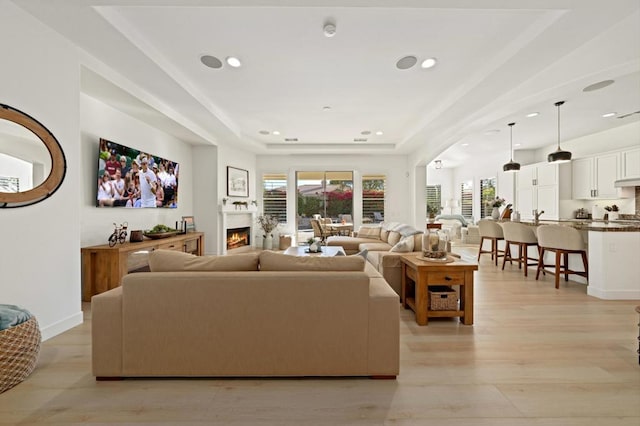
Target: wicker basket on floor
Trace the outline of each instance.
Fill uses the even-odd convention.
[[[37,321],[35,317],[31,317],[30,319],[16,326],[0,331],[0,394],[21,382],[29,376],[35,367],[40,348],[41,339],[41,335]]]

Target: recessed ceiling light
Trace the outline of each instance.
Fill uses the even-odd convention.
[[[608,112],[610,113],[606,113],[602,115],[603,118],[607,118],[612,117],[618,114],[615,112]]]
[[[265,130],[261,130],[260,129],[259,134],[265,135],[269,135],[270,133],[269,131]]]
[[[397,61],[396,66],[399,69],[403,70],[408,69],[414,66],[417,62],[417,58],[414,56],[405,56]]]
[[[426,69],[430,68],[436,65],[437,61],[436,58],[426,58],[421,64],[421,68]]]
[[[353,141],[356,142],[367,142],[368,139],[366,138],[354,138]]]
[[[469,146],[469,143],[463,143],[460,145],[464,147]]]
[[[379,130],[377,132],[376,130],[376,135],[380,136],[383,135],[383,132]]]
[[[298,138],[285,138],[284,140],[287,142],[297,142],[298,140]]]
[[[222,62],[217,58],[213,56],[209,55],[204,55],[200,57],[200,61],[206,66],[214,69],[218,69],[222,67]]]
[[[539,112],[533,112],[528,114],[527,113],[526,117],[529,118],[535,117],[539,115]]]
[[[360,133],[363,135],[370,135],[371,133],[371,131],[367,130],[363,131]]]
[[[334,36],[336,32],[336,27],[334,23],[329,22],[324,25],[323,30],[324,35],[329,38]]]
[[[232,67],[237,68],[241,66],[241,62],[238,58],[233,56],[230,56],[226,58],[226,60],[227,64]]]
[[[272,134],[275,135],[280,135],[280,132],[276,130],[277,131],[273,131]]]
[[[583,92],[588,92],[598,90],[606,87],[614,83],[614,80],[605,80],[590,85],[584,88],[583,87]]]
[[[521,146],[521,143],[517,143],[513,145],[516,147]]]
[[[322,109],[324,111],[329,111],[331,110],[331,106],[323,106]]]
[[[500,133],[500,130],[498,129],[491,129],[484,132],[484,135],[494,135]]]

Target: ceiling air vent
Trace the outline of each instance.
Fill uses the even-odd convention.
[[[353,141],[356,142],[367,142],[368,139],[366,138],[354,138]]]
[[[285,142],[298,142],[298,138],[285,138],[285,140],[284,138]]]

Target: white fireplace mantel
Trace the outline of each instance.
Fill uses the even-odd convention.
[[[258,211],[257,206],[249,204],[247,207],[243,206],[239,206],[228,203],[219,205],[219,213],[221,217],[220,224],[221,222],[220,242],[219,253],[223,254],[223,255],[227,253],[226,240],[226,232],[228,228],[249,227],[251,231],[252,240],[256,239],[254,231],[256,222],[256,216]]]

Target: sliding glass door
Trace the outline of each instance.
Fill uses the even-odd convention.
[[[317,215],[323,218],[330,218],[334,222],[340,222],[343,215],[353,215],[353,171],[320,171],[312,172],[298,171],[296,175],[297,201],[297,231],[312,231],[310,219]]]

